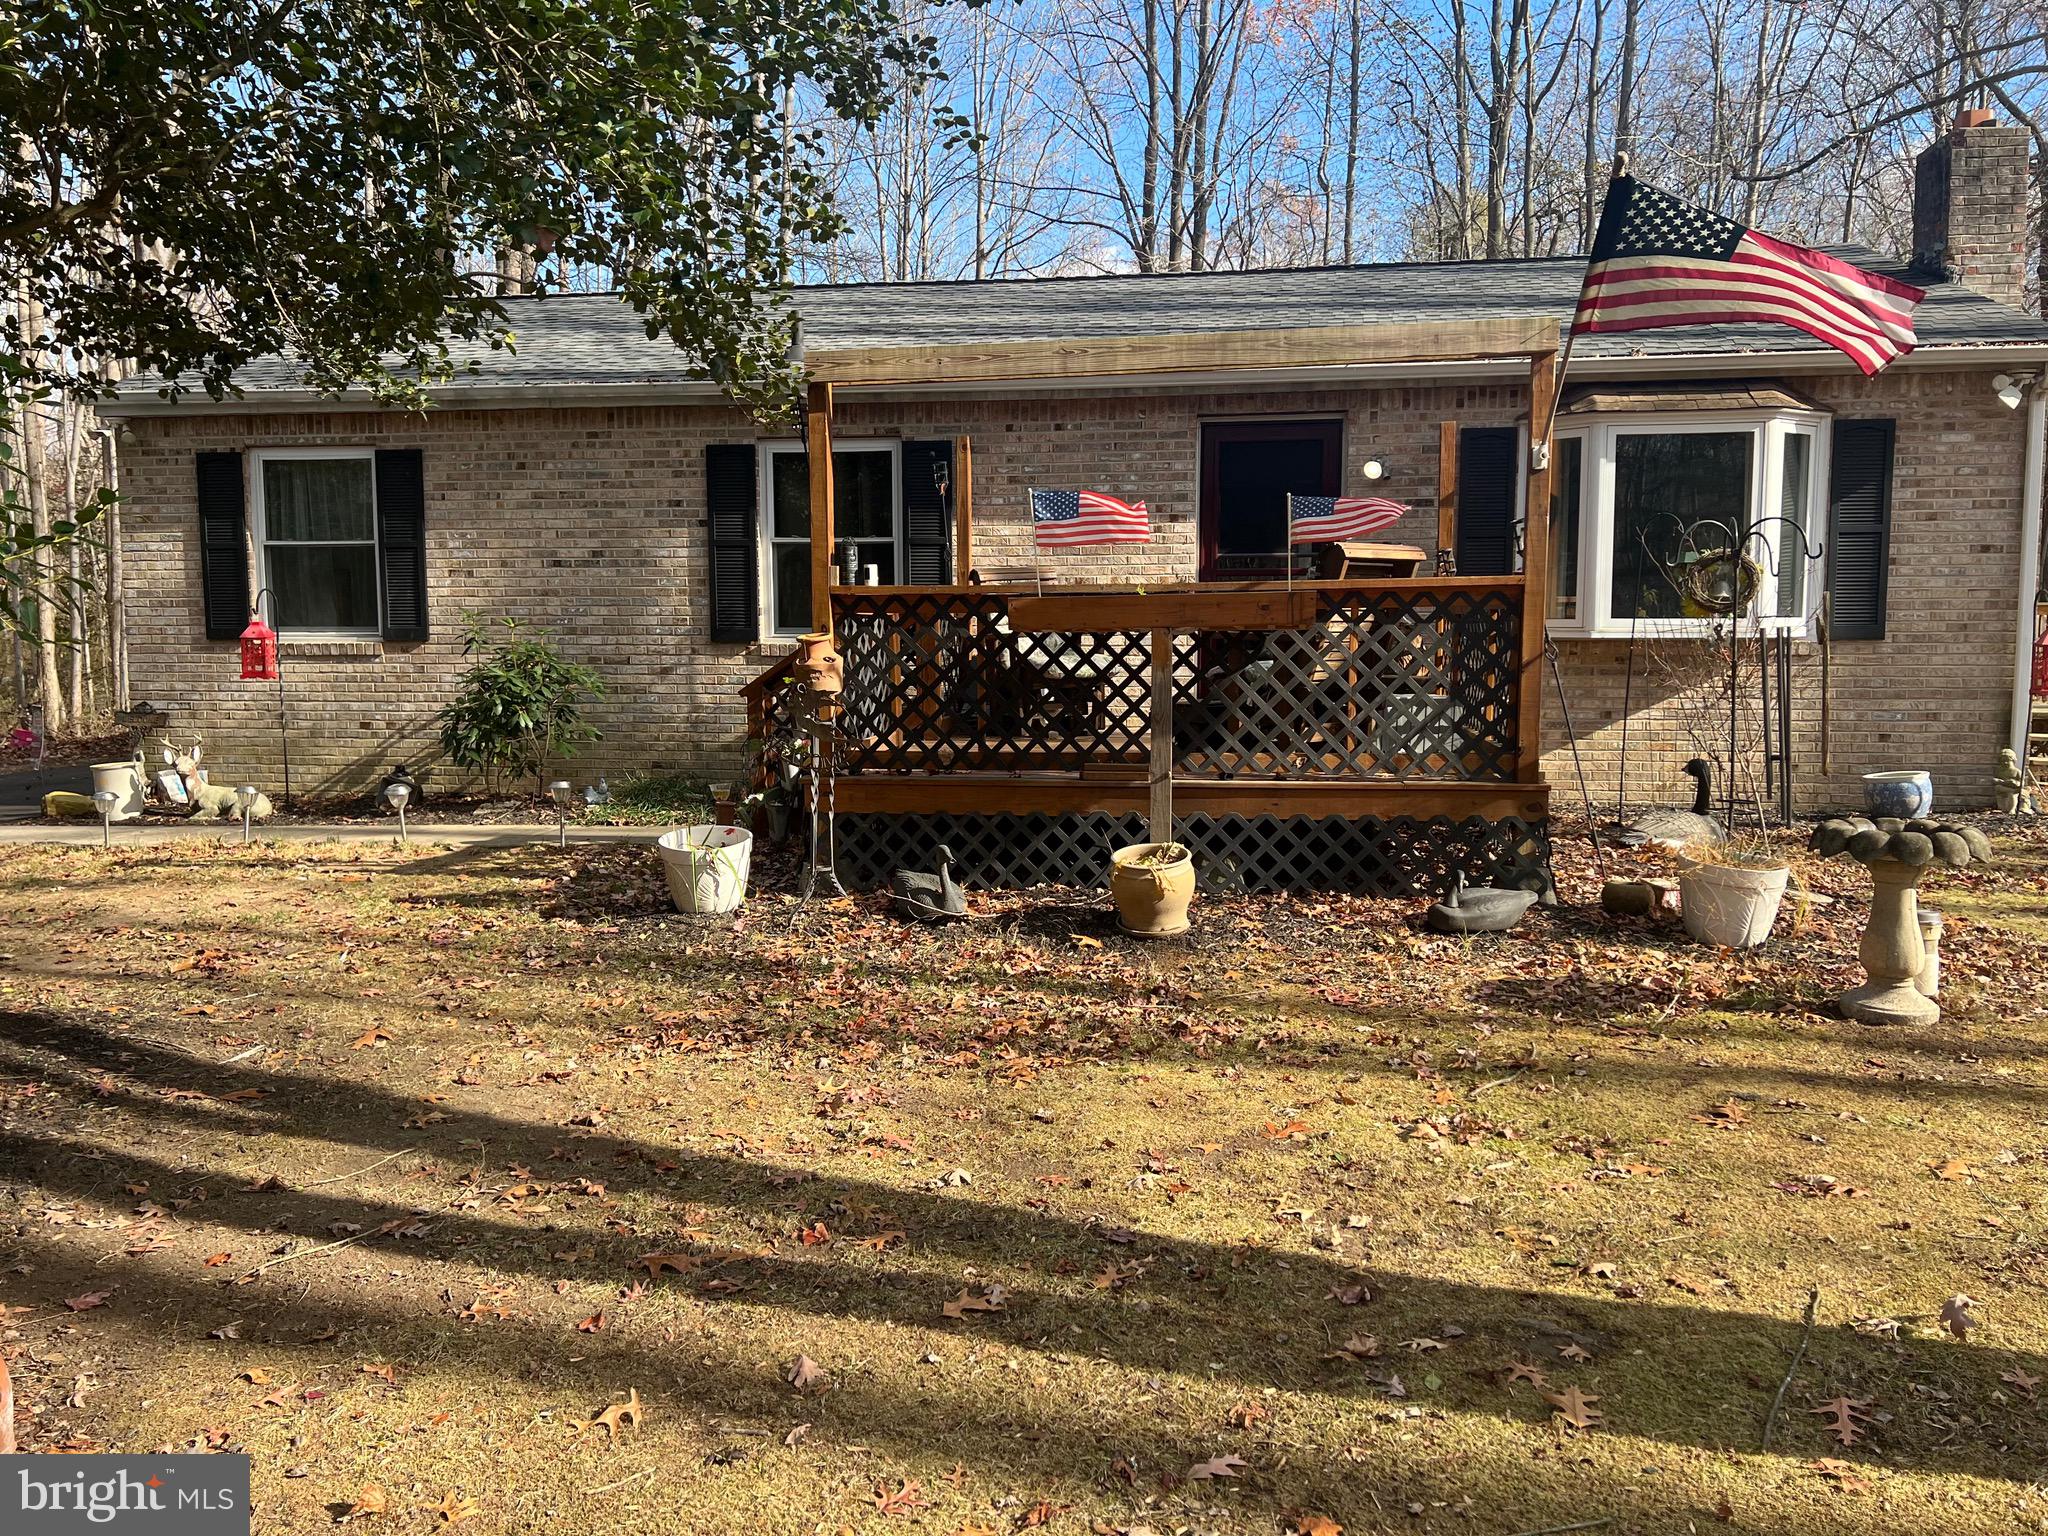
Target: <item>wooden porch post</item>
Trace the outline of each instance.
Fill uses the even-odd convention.
[[[1173,842],[1173,769],[1175,756],[1173,734],[1173,631],[1169,628],[1154,628],[1150,636],[1152,693],[1149,726],[1151,743],[1149,780],[1148,839],[1156,844]]]
[[[954,581],[956,585],[966,586],[972,565],[973,477],[970,438],[963,434],[955,437],[953,474],[955,513],[954,548]]]
[[[1522,650],[1517,699],[1518,739],[1517,749],[1518,781],[1525,783],[1542,782],[1541,733],[1549,563],[1548,548],[1554,415],[1557,386],[1555,349],[1531,354],[1529,375],[1530,443],[1524,508]],[[1541,439],[1536,436],[1539,423],[1544,429]]]
[[[1437,519],[1437,551],[1449,551],[1455,557],[1457,533],[1458,454],[1459,446],[1459,424],[1452,419],[1440,423]]]
[[[813,632],[828,632],[833,628],[830,593],[834,569],[834,466],[832,444],[833,386],[830,382],[812,382],[809,387],[806,417],[806,442],[809,485],[811,564],[811,619]]]

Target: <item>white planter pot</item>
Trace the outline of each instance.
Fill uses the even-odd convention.
[[[94,792],[111,791],[121,797],[114,806],[110,818],[115,821],[125,821],[141,817],[145,808],[142,777],[132,761],[95,764],[91,768]]]
[[[695,914],[729,913],[738,909],[745,897],[750,865],[752,833],[738,826],[698,825],[671,830],[658,839],[657,848],[674,905],[679,912]]]
[[[1684,926],[1693,939],[1723,947],[1742,949],[1760,946],[1771,934],[1789,879],[1789,869],[1695,863],[1680,874],[1681,909]]]

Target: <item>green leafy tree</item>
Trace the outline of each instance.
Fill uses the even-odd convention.
[[[533,775],[537,794],[549,758],[568,757],[600,734],[581,715],[585,699],[603,696],[603,682],[591,668],[563,659],[546,632],[507,617],[492,623],[476,613],[467,613],[466,652],[478,657],[460,681],[455,699],[439,715],[442,749],[456,765],[483,773],[488,790],[496,792],[507,775]]]
[[[844,228],[828,194],[819,134],[785,125],[784,103],[801,99],[807,117],[870,127],[905,85],[932,77],[936,52],[888,0],[93,0],[7,0],[0,12],[0,301],[13,320],[0,344],[0,431],[18,423],[36,390],[99,391],[116,372],[156,374],[168,392],[231,393],[236,371],[257,357],[283,355],[324,392],[360,384],[388,403],[420,405],[433,382],[516,340],[499,295],[502,270],[539,293],[596,272],[738,402],[767,417],[791,410],[800,380],[781,283],[789,251],[833,240]],[[29,546],[11,531],[0,553],[0,587],[18,595]],[[21,521],[11,476],[0,475],[6,530]]]
[[[0,114],[17,152],[0,193],[0,263],[47,317],[53,382],[76,383],[76,355],[118,358],[219,395],[248,360],[274,352],[299,359],[318,388],[365,384],[403,400],[452,367],[450,343],[511,341],[490,255],[523,251],[543,292],[574,267],[599,269],[707,375],[756,408],[784,408],[797,378],[779,284],[786,250],[839,234],[815,134],[784,129],[785,90],[855,125],[872,125],[906,79],[935,69],[933,46],[882,0],[102,0],[16,0],[0,12]]]

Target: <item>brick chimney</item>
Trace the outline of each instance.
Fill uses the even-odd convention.
[[[1960,282],[1976,292],[2018,308],[2024,304],[2030,138],[2025,127],[1998,123],[1984,108],[1961,111],[1948,135],[1932,144],[1916,159],[1913,211],[1913,268],[1923,275]]]

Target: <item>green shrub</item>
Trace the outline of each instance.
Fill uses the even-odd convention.
[[[439,715],[441,745],[451,762],[483,774],[488,792],[498,793],[506,776],[534,775],[536,794],[542,790],[544,770],[550,758],[566,758],[600,735],[580,713],[585,699],[603,696],[603,683],[592,669],[563,659],[545,631],[507,617],[493,622],[471,611],[464,616],[467,627],[464,653],[479,657],[462,677],[455,699]]]

